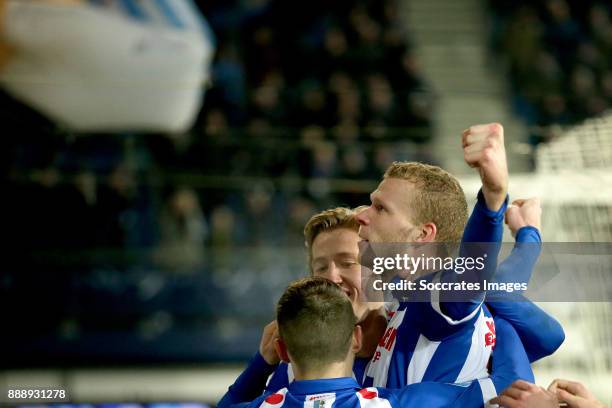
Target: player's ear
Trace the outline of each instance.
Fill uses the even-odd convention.
[[[362,346],[362,337],[363,339],[362,329],[360,325],[355,325],[353,331],[351,347],[351,351],[356,354],[357,353],[361,350]]]
[[[280,359],[285,362],[289,363],[290,361],[286,346],[282,339],[278,338],[275,340],[274,347],[276,352]]]
[[[432,222],[429,222],[424,224],[420,227],[419,234],[415,241],[420,242],[434,242],[436,238],[437,234],[437,228],[436,224]]]

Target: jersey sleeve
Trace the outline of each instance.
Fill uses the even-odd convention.
[[[533,383],[535,382],[533,372],[531,368],[529,360],[522,343],[516,331],[511,324],[501,318],[494,318],[496,331],[496,341],[495,348],[492,355],[492,368],[490,378],[498,395],[513,382],[520,379]]]
[[[492,309],[495,315],[501,317],[513,326],[525,348],[530,361],[534,362],[555,352],[563,342],[565,338],[564,331],[560,323],[520,293],[516,292],[510,293],[503,291],[494,291],[487,293],[486,298],[487,305]],[[495,278],[495,282],[513,282],[528,283],[541,250],[541,240],[539,232],[536,228],[528,226],[520,229],[517,233],[515,246],[509,256],[500,264]]]
[[[276,366],[269,365],[263,358],[258,351],[249,362],[246,368],[237,379],[229,388],[217,405],[218,408],[222,408],[235,407],[237,404],[249,402],[261,396],[264,389],[267,378],[274,370]]]
[[[508,196],[498,211],[490,210],[487,206],[481,189],[477,196],[477,201],[475,206],[466,225],[462,239],[462,243],[501,242],[503,231],[504,216],[508,203]]]
[[[517,232],[515,245],[511,253],[499,266],[492,282],[511,283],[517,282],[522,283],[528,283],[530,279],[535,265],[541,252],[541,239],[539,231],[530,225],[522,228]],[[487,300],[496,294],[496,292],[492,292],[487,295]],[[499,293],[508,293],[504,291]]]
[[[477,285],[481,290],[447,291],[432,293],[431,302],[432,310],[443,316],[450,326],[463,323],[473,318],[478,311],[484,299],[484,281],[490,281],[495,273],[503,232],[504,216],[508,201],[508,196],[498,211],[493,211],[487,208],[483,193],[479,191],[476,204],[465,228],[458,257],[475,259],[481,258],[483,265],[482,269],[472,269],[463,273],[456,270],[443,271],[439,276],[440,282],[461,283]]]

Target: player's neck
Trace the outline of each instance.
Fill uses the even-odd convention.
[[[295,380],[299,381],[304,380],[326,379],[346,377],[352,377],[352,371],[353,359],[350,359],[351,361],[346,360],[342,362],[335,362],[320,368],[313,368],[306,370],[301,369],[294,365],[293,369],[294,371]]]
[[[381,308],[369,310],[364,318],[359,323],[362,329],[363,334],[362,339],[362,346],[360,350],[357,354],[357,357],[366,358],[373,356],[379,341],[384,334],[387,324],[387,318],[384,306],[379,307]]]

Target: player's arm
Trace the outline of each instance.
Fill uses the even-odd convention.
[[[465,257],[474,257],[486,255],[485,266],[477,275],[472,276],[476,279],[489,279],[494,275],[497,264],[497,257],[503,234],[504,216],[508,202],[508,173],[504,143],[504,134],[503,127],[498,123],[482,125],[475,125],[464,131],[462,135],[462,141],[465,161],[471,167],[476,168],[481,178],[482,186],[477,196],[477,201],[464,231],[459,255]],[[478,244],[490,243],[490,245],[479,246]],[[470,278],[469,274],[466,278]]]
[[[596,399],[592,393],[582,383],[565,380],[554,380],[547,389],[520,380],[515,382],[490,403],[510,408],[557,408],[560,401],[564,402],[569,408],[605,408],[604,404]]]
[[[266,386],[267,379],[274,371],[278,365],[279,359],[274,349],[274,343],[278,337],[278,330],[276,322],[274,320],[264,328],[260,345],[260,349],[250,361],[246,368],[231,386],[219,402],[217,407],[224,408],[240,403],[249,402],[261,396]]]
[[[486,298],[487,305],[493,310],[495,314],[509,322],[517,332],[525,348],[530,361],[533,362],[555,352],[564,341],[565,336],[562,326],[552,317],[518,292],[509,293],[505,291],[493,291],[487,293]],[[541,207],[538,199],[529,199],[525,200],[515,200],[508,210],[506,216],[506,222],[517,242],[511,253],[500,265],[495,276],[495,281],[508,283],[513,282],[528,283],[541,250],[540,224],[541,214]]]
[[[465,228],[460,249],[459,256],[464,258],[483,259],[484,267],[480,270],[473,270],[460,275],[451,271],[440,276],[441,281],[461,282],[477,284],[482,288],[485,280],[490,281],[496,270],[498,254],[503,233],[504,215],[507,205],[508,173],[504,143],[503,127],[498,123],[473,126],[463,132],[462,139],[465,160],[468,165],[478,170],[482,183],[482,187],[478,194],[477,202]],[[452,326],[471,319],[478,309],[484,299],[484,290],[461,293],[461,299],[457,299],[457,293],[442,293],[439,298],[432,299],[432,308],[442,314]]]
[[[497,317],[494,319],[496,330],[496,343],[492,355],[492,366],[490,378],[495,388],[496,394],[499,394],[513,382],[520,379],[525,381],[534,382],[534,377],[528,357],[523,345],[514,327],[508,322],[501,318]]]
[[[559,407],[559,401],[555,394],[536,385],[522,380],[516,380],[511,386],[506,389],[498,396],[489,402],[498,406],[502,406],[508,408],[555,408]]]
[[[227,392],[217,404],[218,408],[226,408],[241,403],[249,402],[261,396],[264,389],[266,381],[270,374],[274,371],[275,367],[268,364],[258,351],[250,361],[246,368],[231,386],[229,387]]]

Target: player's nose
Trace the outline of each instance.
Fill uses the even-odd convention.
[[[362,211],[358,214],[357,214],[356,218],[359,224],[365,226],[369,224],[369,219],[368,214],[370,210],[371,207],[368,207],[368,208]]]
[[[332,263],[327,270],[327,273],[325,274],[325,278],[337,284],[341,284],[343,280],[341,275],[340,270],[335,264],[336,263]]]

